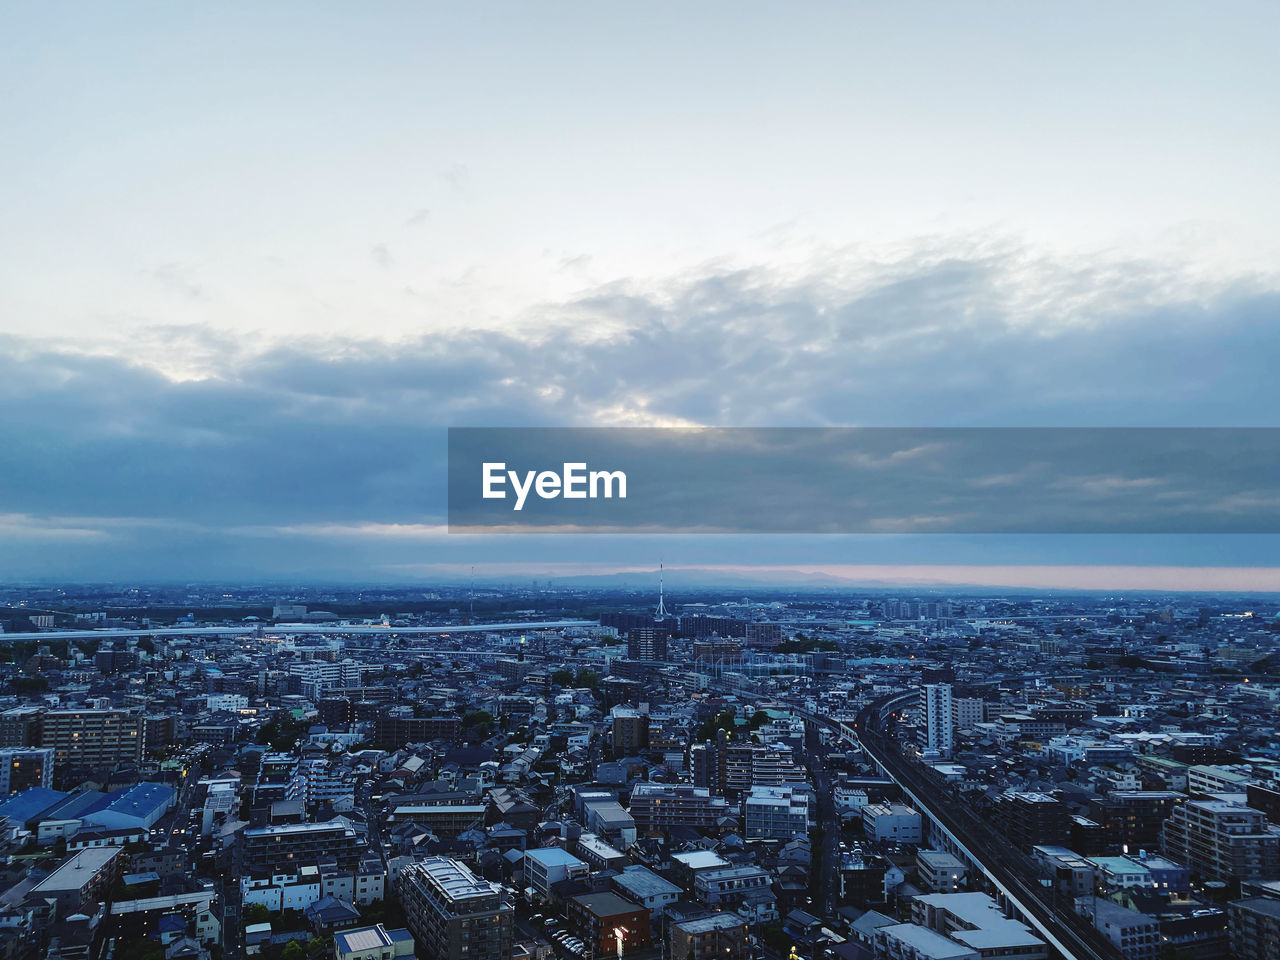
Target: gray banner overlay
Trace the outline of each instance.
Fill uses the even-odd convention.
[[[452,428],[449,432],[448,518],[450,533],[1088,533],[1280,533],[1280,428]]]

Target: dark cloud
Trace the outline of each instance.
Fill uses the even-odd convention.
[[[533,335],[478,331],[428,334],[411,343],[335,340],[228,353],[216,332],[187,328],[171,342],[212,369],[206,379],[175,382],[127,357],[85,356],[14,338],[4,341],[0,369],[0,514],[39,518],[141,518],[152,525],[130,529],[130,543],[164,558],[265,570],[308,551],[285,537],[234,535],[220,531],[320,523],[438,524],[444,509],[444,429],[452,425],[581,425],[689,421],[722,425],[1157,426],[1274,425],[1280,390],[1272,366],[1280,350],[1280,292],[1260,281],[1194,288],[1176,274],[1141,264],[1064,264],[1033,260],[1019,250],[930,251],[873,266],[838,259],[799,278],[767,270],[709,271],[661,285],[613,284],[570,303],[543,306],[527,323]],[[384,540],[351,538],[326,562],[341,567]],[[43,547],[0,550],[4,570],[41,562]]]

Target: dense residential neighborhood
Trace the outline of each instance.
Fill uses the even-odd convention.
[[[1280,957],[1280,621],[1274,600],[1176,596],[912,596],[782,590],[753,599],[713,591],[676,598],[547,586],[500,590],[277,593],[261,588],[10,591],[0,618],[6,692],[0,713],[1,959],[6,960],[305,960],[594,960],[609,953],[645,960],[1045,960],[1055,956],[1201,960]]]

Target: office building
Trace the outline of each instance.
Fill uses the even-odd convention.
[[[940,850],[920,849],[916,855],[916,866],[922,887],[936,893],[950,893],[963,889],[967,869],[963,862],[950,853]]]

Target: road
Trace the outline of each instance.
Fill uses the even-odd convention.
[[[818,808],[817,821],[822,830],[822,840],[818,848],[811,851],[813,857],[812,912],[828,917],[833,915],[840,891],[839,868],[840,820],[834,805],[833,784],[827,769],[818,726],[806,723],[805,759],[813,779]]]

